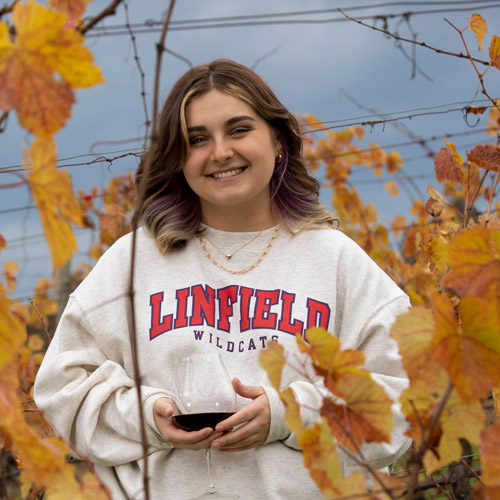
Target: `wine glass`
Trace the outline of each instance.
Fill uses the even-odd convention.
[[[215,429],[216,425],[236,412],[236,396],[230,379],[219,353],[207,354],[193,354],[182,357],[177,361],[173,379],[173,392],[177,397],[178,409],[180,414],[172,417],[178,427],[186,431],[194,431],[209,427]],[[238,495],[221,493],[215,490],[212,468],[211,446],[205,449],[208,473],[208,490],[201,495],[189,500],[220,499],[239,499]]]

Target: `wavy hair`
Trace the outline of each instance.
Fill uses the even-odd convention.
[[[314,226],[336,226],[337,220],[319,201],[319,182],[311,175],[302,155],[302,138],[297,120],[282,104],[267,84],[250,68],[227,59],[220,59],[195,67],[186,72],[173,86],[164,104],[159,118],[158,139],[140,162],[136,175],[136,186],[143,196],[135,209],[141,223],[149,229],[162,253],[184,246],[188,240],[197,234],[201,218],[200,200],[184,179],[183,166],[190,148],[185,117],[186,108],[193,99],[213,89],[228,93],[244,101],[269,123],[282,145],[282,160],[276,164],[270,183],[271,200],[273,213],[283,226],[294,232]],[[145,177],[145,161],[151,162]]]

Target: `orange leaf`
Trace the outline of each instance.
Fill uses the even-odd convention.
[[[498,69],[500,70],[500,37],[493,35],[489,49],[489,54],[491,61],[492,66],[494,66]]]
[[[349,495],[361,494],[366,492],[365,483],[365,478],[363,474],[353,474],[347,478],[343,478],[338,457],[336,444],[332,437],[326,421],[322,419],[321,423],[317,423],[312,427],[306,430],[300,438],[298,443],[302,450],[304,458],[304,462],[309,471],[312,478],[325,497],[332,499]]]
[[[449,149],[441,148],[435,158],[435,166],[436,178],[440,184],[445,180],[453,182],[463,182],[463,173],[462,168],[463,160],[462,156],[457,153],[455,145],[453,143],[449,143],[444,139],[443,139]]]
[[[500,324],[500,231],[491,230],[480,226],[475,226],[456,237],[449,245],[449,254],[448,263],[451,269],[443,281],[443,285],[460,296],[475,296],[483,299],[491,319]]]
[[[500,486],[500,421],[494,425],[482,430],[481,433],[481,438],[480,451],[483,464],[483,469],[482,478],[487,485],[492,486]]]
[[[286,358],[284,354],[284,349],[282,345],[274,341],[269,341],[266,346],[266,348],[261,350],[259,354],[259,364],[266,372],[273,388],[280,392],[280,386],[282,370],[286,362]]]
[[[494,325],[486,312],[482,301],[474,297],[465,297],[460,304],[460,310],[462,321],[462,329],[457,326],[454,310],[451,301],[443,294],[434,294],[433,301],[435,320],[435,332],[432,344],[431,355],[444,366],[462,401],[466,404],[470,404],[487,395],[488,391],[496,385],[500,385],[500,335],[498,331],[498,325]]]
[[[44,139],[38,138],[31,145],[30,152],[32,160],[32,170],[28,175],[28,181],[30,185],[35,203],[39,210],[42,223],[47,239],[51,253],[53,265],[55,269],[59,268],[71,257],[72,253],[77,247],[75,238],[68,220],[80,225],[84,225],[83,217],[72,191],[71,178],[68,172],[56,169],[56,151],[53,139]],[[29,172],[27,164],[24,168]]]
[[[10,301],[0,295],[0,372],[14,359],[18,350],[26,341],[26,331],[22,322],[18,317],[14,316],[10,310]],[[2,405],[0,402],[0,408]]]
[[[487,24],[481,15],[474,13],[468,23],[469,27],[475,34],[478,42],[478,46],[479,50],[482,50],[482,43],[485,35],[488,30]]]
[[[7,248],[7,243],[5,239],[1,233],[0,236],[0,251],[6,248]]]
[[[285,419],[288,427],[294,435],[300,436],[304,431],[304,427],[301,418],[300,410],[300,406],[295,399],[295,395],[292,389],[288,387],[284,390],[280,392],[280,396],[286,408]]]
[[[308,354],[313,364],[316,373],[324,378],[326,387],[333,393],[339,395],[336,386],[339,379],[351,373],[358,372],[360,366],[364,364],[364,355],[361,351],[353,350],[341,350],[339,339],[322,328],[309,328],[306,333],[308,344],[299,336],[296,337],[299,349],[303,352]]]
[[[4,264],[4,271],[6,278],[8,291],[11,292],[14,290],[16,283],[16,279],[15,275],[18,273],[19,269],[17,261],[9,261]]]
[[[395,181],[391,180],[387,181],[384,187],[392,196],[398,196],[399,194],[399,190],[397,185]]]
[[[445,373],[442,367],[429,354],[431,344],[434,333],[434,319],[431,311],[421,306],[411,307],[409,311],[397,317],[391,329],[390,335],[398,344],[403,366],[412,385],[418,381],[423,381],[431,392],[438,392],[443,389],[446,384],[446,380],[443,380]]]
[[[472,150],[467,153],[467,159],[472,162],[485,169],[500,172],[500,148],[497,147],[491,144],[485,145],[479,145],[475,146]]]
[[[21,126],[38,135],[50,136],[63,126],[70,115],[71,104],[75,101],[71,87],[87,87],[103,81],[100,70],[92,64],[92,55],[82,44],[84,37],[75,30],[66,26],[65,15],[48,9],[42,5],[30,0],[25,3],[17,3],[13,11],[12,18],[16,31],[16,41],[12,42],[9,35],[9,29],[7,23],[0,23],[0,108],[4,110],[16,108]],[[62,81],[54,78],[54,73],[58,74]]]
[[[424,458],[424,462],[427,474],[431,474],[441,468],[453,462],[458,462],[462,454],[462,448],[460,440],[465,439],[472,445],[477,445],[480,441],[480,430],[484,421],[484,412],[481,404],[478,400],[470,405],[464,405],[460,400],[456,391],[452,391],[446,403],[440,418],[440,424],[442,432],[437,449],[437,454],[433,451],[428,451]]]
[[[345,405],[335,403],[331,400],[325,400],[321,412],[322,416],[327,418],[331,431],[338,441],[354,452],[355,448],[346,435],[347,430],[359,447],[364,442],[390,442],[393,425],[393,418],[391,410],[392,402],[383,388],[373,380],[367,371],[359,371],[345,375],[338,380],[336,393],[345,401]]]
[[[474,114],[476,115],[480,114],[484,114],[488,108],[486,107],[471,106],[467,106],[465,109],[466,113]]]
[[[406,228],[407,230],[407,221],[405,217],[401,215],[397,215],[391,222],[391,228],[394,236],[396,237],[401,235]]]
[[[87,5],[91,0],[49,0],[49,4],[54,8],[59,11],[65,13],[70,21],[76,21],[80,20],[85,12]]]

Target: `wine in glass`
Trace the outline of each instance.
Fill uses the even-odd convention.
[[[207,354],[194,354],[182,357],[177,361],[173,381],[173,391],[176,395],[180,414],[173,416],[174,421],[178,427],[186,431],[194,431],[209,427],[215,429],[216,425],[236,412],[236,396],[230,379],[219,353]],[[211,446],[205,450],[208,472],[208,490],[201,495],[189,500],[220,499],[239,499],[237,495],[217,492],[215,487],[213,477],[212,467]]]

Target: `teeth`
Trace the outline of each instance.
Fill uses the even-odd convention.
[[[219,172],[212,174],[213,177],[218,179],[223,178],[230,177],[238,174],[244,169],[242,168],[236,168],[238,169],[228,170],[230,171]]]

